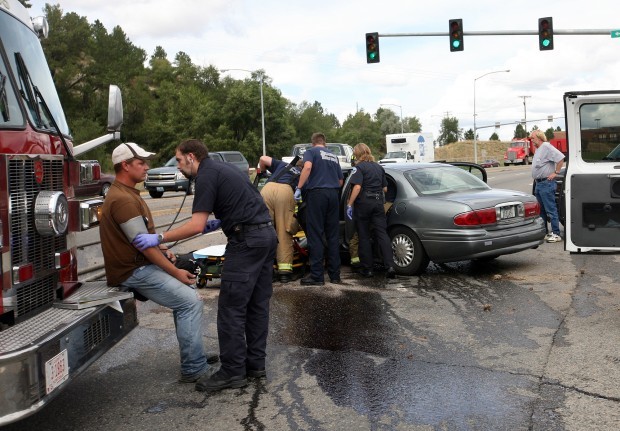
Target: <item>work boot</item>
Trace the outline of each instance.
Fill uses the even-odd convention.
[[[301,282],[300,280],[301,285],[310,286],[322,286],[324,285],[324,281],[316,280],[311,276],[307,276],[307,277],[301,279]]]
[[[359,274],[363,277],[367,278],[371,278],[374,277],[374,272],[370,270],[366,269],[361,269],[359,272]]]
[[[250,378],[258,378],[258,379],[267,377],[266,376],[266,371],[265,369],[255,370],[247,369],[246,372],[247,377]]]
[[[291,281],[291,274],[289,273],[280,273],[279,276],[279,281],[282,283],[287,283]]]
[[[209,366],[200,372],[193,375],[187,375],[181,374],[181,376],[178,380],[179,383],[194,383],[198,381],[203,378],[209,378],[214,373],[217,367]]]
[[[239,388],[247,386],[247,381],[246,376],[242,375],[234,376],[229,376],[220,370],[212,375],[201,378],[196,382],[195,389],[198,391],[217,391],[228,388]]]

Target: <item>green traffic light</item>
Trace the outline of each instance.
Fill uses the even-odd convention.
[[[370,60],[374,60],[376,57],[376,52],[370,52],[368,55],[368,56]]]
[[[460,41],[458,40],[454,40],[452,44],[452,45],[456,50],[460,45]]]
[[[545,39],[542,41],[542,45],[545,47],[548,47],[550,45],[550,41],[549,39]]]

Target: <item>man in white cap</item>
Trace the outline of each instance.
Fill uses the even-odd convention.
[[[154,221],[149,208],[141,197],[135,186],[144,180],[149,167],[147,163],[155,154],[145,150],[134,143],[123,143],[114,149],[112,156],[116,177],[104,202],[100,224],[100,235],[107,281],[109,285],[123,287],[172,310],[180,349],[181,375],[179,383],[194,383],[201,377],[208,375],[214,370],[208,363],[218,362],[218,355],[205,355],[202,334],[203,302],[192,286],[195,281],[195,275],[183,269],[178,268],[171,262],[172,254],[163,243],[157,248],[149,248],[141,252],[131,244],[138,233],[155,233]]]

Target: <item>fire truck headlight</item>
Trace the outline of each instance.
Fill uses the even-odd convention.
[[[41,191],[37,196],[35,203],[35,227],[39,234],[43,236],[59,236],[65,234],[67,230],[69,221],[68,212],[68,202],[65,196],[62,192],[46,191]]]

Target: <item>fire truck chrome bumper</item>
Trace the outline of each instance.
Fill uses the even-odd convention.
[[[67,383],[71,381],[138,324],[134,299],[122,301],[122,313],[113,308],[103,304],[88,308],[78,309],[51,308],[26,321],[0,332],[0,386],[2,390],[0,394],[0,426],[16,421],[37,411],[57,395]],[[102,289],[109,289],[104,282],[90,282],[77,291],[83,296],[86,294],[91,296]],[[62,365],[68,368],[65,375],[50,384],[50,365]],[[58,362],[58,357],[64,360]]]

